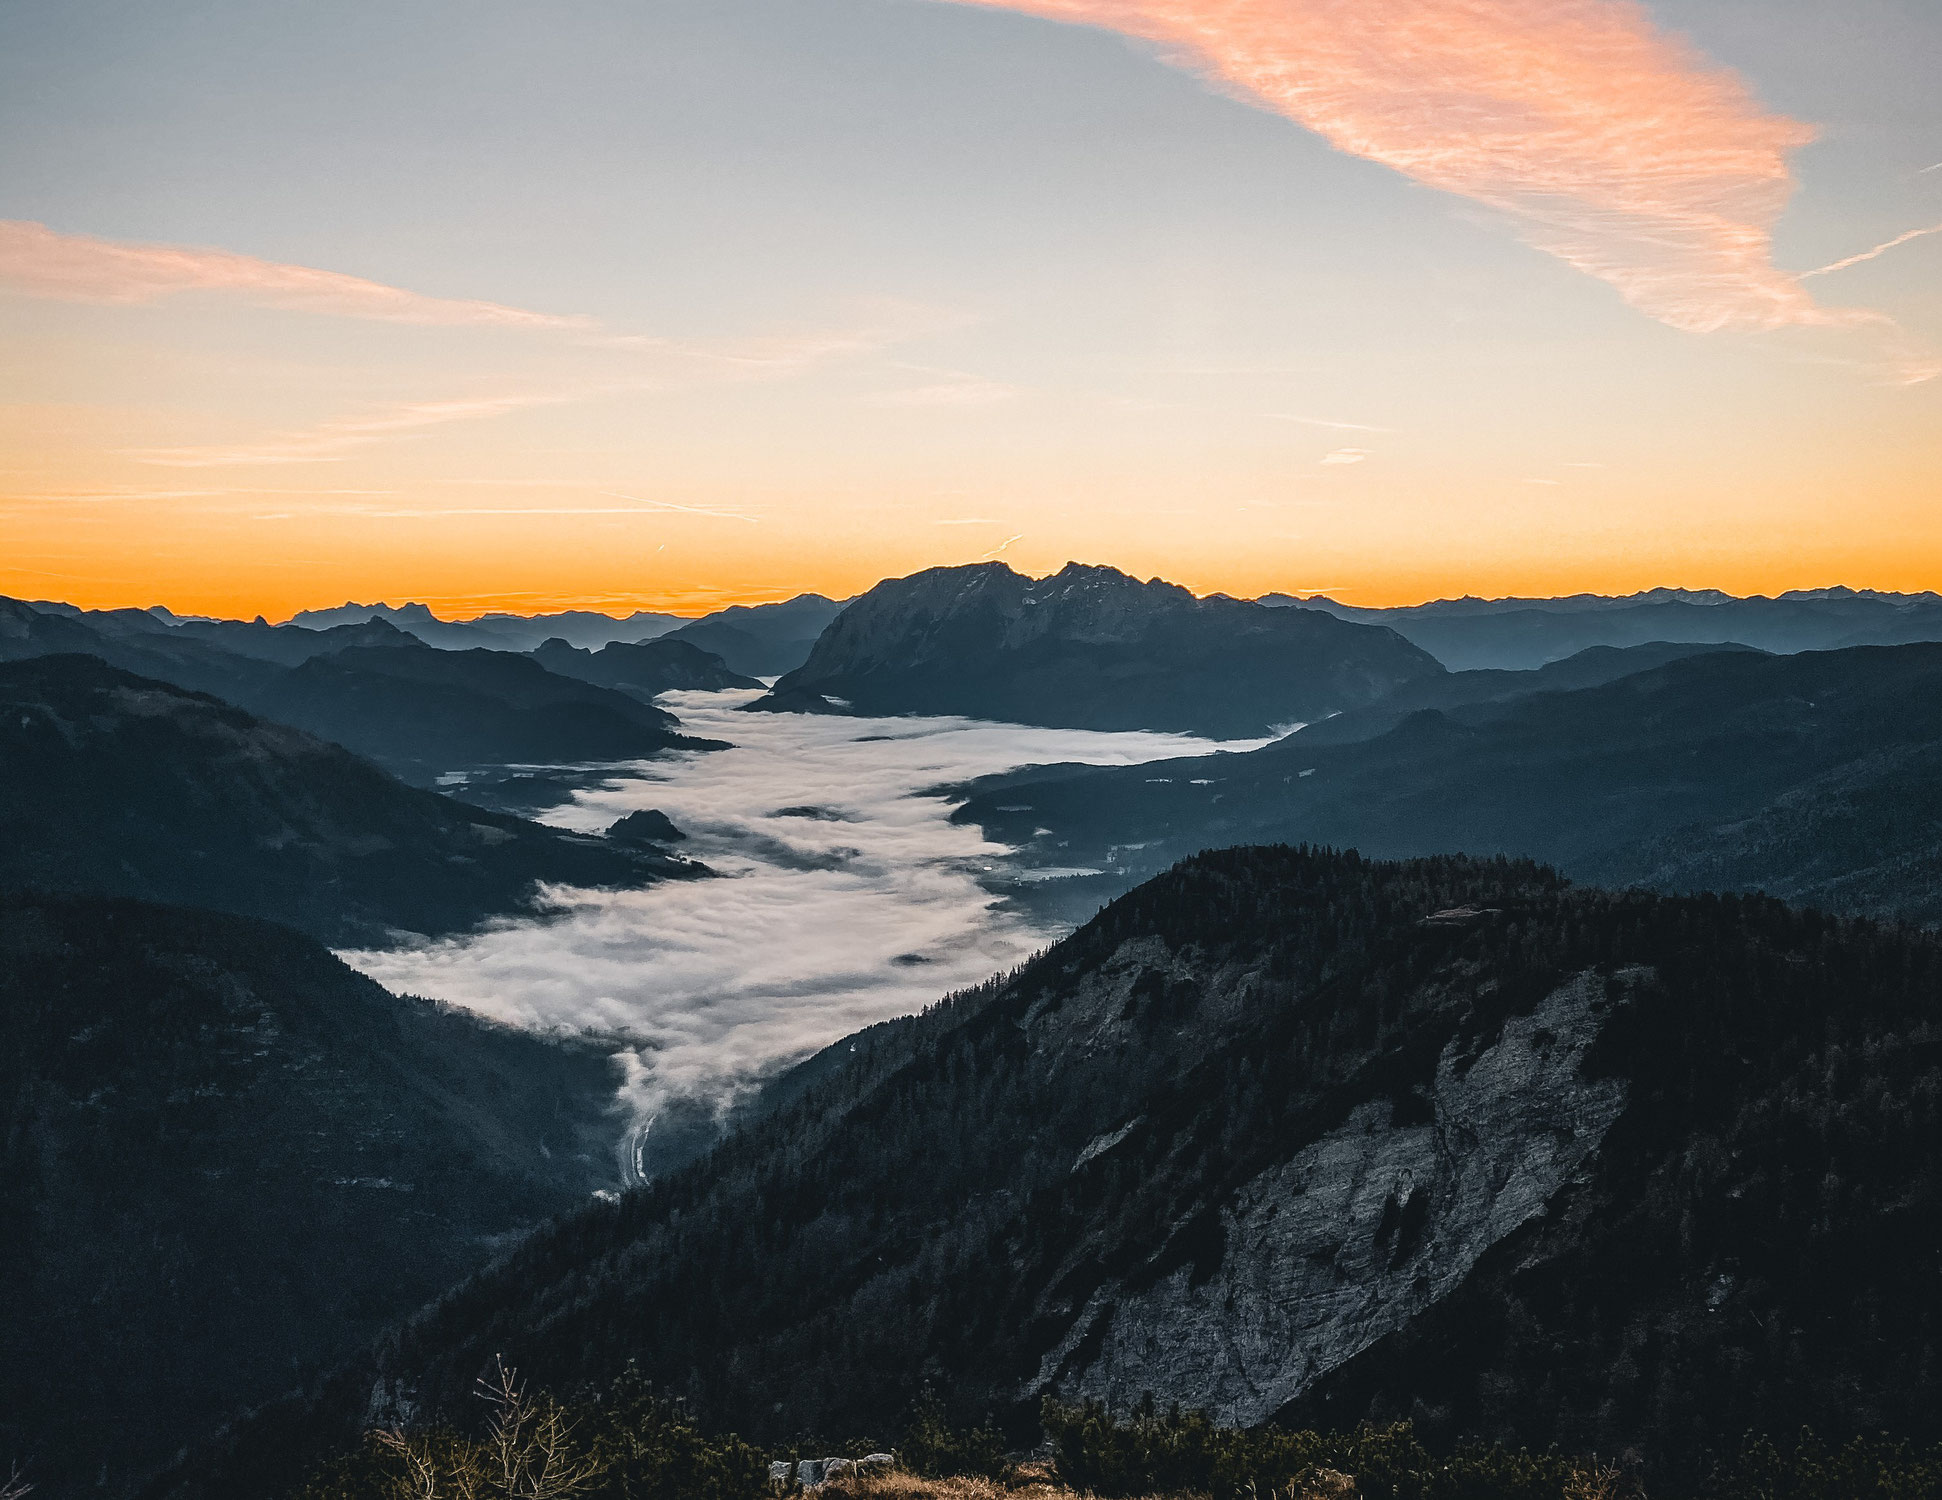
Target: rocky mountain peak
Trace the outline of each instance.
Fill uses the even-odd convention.
[[[778,695],[800,691],[846,700],[865,713],[961,713],[1020,722],[1085,728],[1186,730],[1224,737],[1253,736],[1367,703],[1403,681],[1442,673],[1440,664],[1390,630],[1341,620],[1320,611],[1277,609],[1224,597],[1196,598],[1189,590],[1157,578],[1142,582],[1114,568],[1070,562],[1056,574],[1033,580],[995,561],[926,571],[881,583],[845,607],[818,640],[805,663],[776,684]]]

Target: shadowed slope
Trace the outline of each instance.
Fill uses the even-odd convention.
[[[635,885],[674,864],[408,787],[346,750],[207,697],[117,671],[91,656],[54,656],[0,666],[0,884],[103,892],[183,902],[285,921],[333,944],[382,941],[396,928],[432,934],[469,927],[487,916],[527,908],[536,880],[588,885]]]

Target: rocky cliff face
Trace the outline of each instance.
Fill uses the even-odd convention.
[[[1371,702],[1404,682],[1443,673],[1439,663],[1386,629],[1357,626],[1318,611],[1273,608],[1220,597],[1204,599],[1158,579],[1143,583],[1113,569],[1070,564],[1056,575],[1034,581],[997,562],[932,570],[881,584],[848,605],[824,632],[804,664],[778,682],[778,694],[798,690],[839,698],[868,713],[957,713],[1064,727],[1187,730],[1225,737],[1261,734]]]
[[[1126,1409],[1148,1391],[1207,1408],[1226,1424],[1253,1425],[1268,1419],[1322,1376],[1409,1323],[1455,1289],[1490,1248],[1544,1210],[1558,1189],[1585,1165],[1625,1106],[1627,1090],[1622,1079],[1586,1079],[1581,1065],[1615,999],[1602,980],[1582,974],[1551,993],[1528,1015],[1508,1019],[1496,1041],[1473,1055],[1448,1042],[1415,1110],[1384,1099],[1358,1105],[1336,1129],[1242,1184],[1219,1208],[1208,1232],[1219,1259],[1180,1267],[1142,1291],[1116,1281],[1099,1287],[1021,1394],[1057,1389]]]

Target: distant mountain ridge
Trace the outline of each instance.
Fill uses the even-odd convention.
[[[501,634],[474,626],[439,620],[427,605],[409,602],[396,607],[383,604],[361,605],[353,603],[330,609],[297,612],[287,623],[302,628],[320,630],[381,620],[413,635],[426,644],[443,649],[505,649],[506,642]]]
[[[751,606],[731,606],[674,629],[663,639],[686,642],[721,657],[731,670],[749,677],[768,677],[790,672],[807,659],[820,634],[845,606],[820,594],[806,593],[782,602]]]
[[[1345,623],[1322,611],[1283,610],[1217,596],[1202,599],[1159,579],[1143,583],[1113,569],[1072,563],[1055,575],[1035,580],[992,562],[932,570],[881,583],[849,604],[824,632],[804,664],[776,683],[777,696],[805,692],[844,700],[864,714],[953,714],[1071,728],[1177,730],[1225,738],[1253,736],[1374,701],[1408,680],[1443,675],[1439,663],[1386,629]]]
[[[681,690],[759,689],[762,685],[757,679],[731,670],[720,656],[683,639],[665,638],[639,643],[611,643],[596,651],[576,648],[563,639],[549,639],[530,655],[550,672],[622,691],[648,702],[662,692]]]
[[[490,612],[468,620],[442,620],[425,604],[410,602],[395,607],[384,603],[358,604],[353,602],[327,609],[300,611],[288,623],[318,630],[379,619],[442,649],[486,648],[521,651],[532,651],[547,639],[561,638],[576,646],[595,649],[615,641],[631,643],[651,639],[687,622],[682,616],[639,610],[621,618],[589,610],[571,610],[521,615],[504,611]]]
[[[1905,594],[1831,587],[1741,598],[1716,590],[1653,589],[1625,597],[1579,595],[1548,599],[1466,597],[1397,608],[1366,608],[1344,605],[1323,596],[1266,595],[1261,603],[1326,610],[1343,618],[1391,627],[1455,670],[1532,668],[1594,646],[1630,647],[1651,642],[1742,644],[1777,653],[1942,640],[1942,593]]]

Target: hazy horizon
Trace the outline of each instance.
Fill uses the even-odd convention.
[[[471,610],[444,607],[428,594],[405,594],[392,598],[321,600],[304,603],[282,616],[242,606],[239,613],[222,615],[176,607],[168,601],[136,596],[110,603],[88,604],[50,594],[26,602],[59,604],[86,609],[164,609],[177,618],[248,619],[262,617],[274,624],[294,623],[301,616],[348,609],[382,609],[395,611],[423,605],[442,623],[464,623],[487,615],[500,614],[529,618],[571,612],[602,614],[618,621],[638,612],[698,619],[724,608],[782,603],[815,593],[841,604],[857,596],[831,596],[814,587],[786,588],[704,607],[658,608],[654,603],[605,599]],[[1935,593],[1938,589],[1893,589],[1844,579],[1763,593],[1738,593],[1706,583],[1658,583],[1618,592],[1585,590],[1546,594],[1456,592],[1418,598],[1368,600],[1351,590],[1289,589],[1270,587],[1254,597],[1283,594],[1304,599],[1321,598],[1356,608],[1403,609],[1456,601],[1554,600],[1578,595],[1619,598],[1668,593],[1687,594],[1723,593],[1737,599],[1845,592],[1913,597]],[[1032,577],[1047,577],[1059,570],[1056,566],[1040,571],[1016,570]],[[1145,581],[1177,582],[1158,573]],[[1193,590],[1201,598],[1224,590]],[[960,566],[941,562],[933,567]]]

